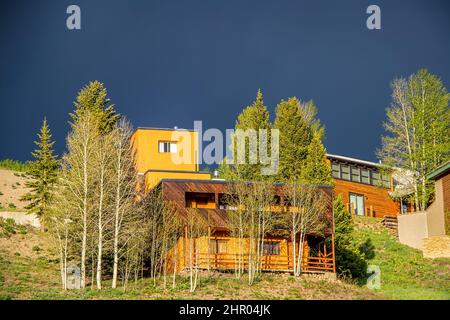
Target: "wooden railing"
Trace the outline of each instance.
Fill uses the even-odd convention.
[[[238,254],[218,254],[196,253],[193,258],[193,265],[202,269],[225,270],[233,270],[240,264],[244,269],[248,269],[248,255],[241,256]],[[288,272],[293,270],[293,258],[283,255],[263,255],[261,262],[261,269],[267,271],[284,271]],[[302,262],[302,269],[305,271],[323,271],[334,272],[334,267],[332,253],[326,254],[328,255],[305,257]],[[189,266],[189,260],[187,264]]]

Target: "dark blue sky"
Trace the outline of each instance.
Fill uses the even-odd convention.
[[[135,126],[179,127],[192,128],[194,120],[203,120],[203,127],[232,128],[238,113],[254,99],[257,89],[261,88],[272,115],[276,104],[281,99],[296,96],[304,100],[313,99],[318,106],[320,119],[326,127],[326,145],[328,152],[375,161],[375,150],[379,147],[385,110],[390,101],[390,82],[394,77],[407,76],[423,67],[440,76],[448,89],[450,81],[450,1],[382,1],[378,0],[330,1],[193,0],[187,1],[83,1],[79,0],[31,1],[1,0],[0,5],[0,158],[29,159],[36,133],[44,116],[48,118],[56,140],[57,153],[63,152],[69,112],[73,109],[72,103],[79,89],[91,80],[99,80],[105,84],[119,112],[127,116]],[[371,3],[381,6],[382,30],[369,31],[366,27],[366,9]],[[66,7],[71,4],[80,5],[82,15],[80,32],[66,29]]]

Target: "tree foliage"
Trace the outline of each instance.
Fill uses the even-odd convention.
[[[358,279],[365,277],[367,266],[366,254],[359,245],[355,243],[353,234],[354,230],[354,223],[351,214],[346,209],[342,199],[342,195],[338,195],[334,200],[333,204],[335,231],[335,256],[337,272],[339,276],[344,277]]]
[[[312,140],[308,147],[307,151],[307,155],[305,160],[305,164],[301,173],[301,180],[305,183],[311,184],[326,185],[333,185],[334,181],[333,181],[331,173],[331,168],[326,155],[326,151],[324,146],[323,146],[321,137],[322,135],[322,130],[314,132]]]
[[[46,214],[53,196],[54,191],[54,187],[57,181],[59,164],[53,148],[54,142],[46,119],[44,119],[38,137],[38,141],[35,141],[37,148],[32,154],[35,160],[28,165],[27,173],[32,179],[26,182],[26,186],[32,190],[21,198],[24,201],[31,201],[25,208],[30,212],[35,213],[40,217]]]
[[[260,141],[258,131],[262,129],[270,130],[271,126],[269,119],[269,113],[266,106],[264,104],[262,90],[258,90],[256,98],[252,105],[245,108],[238,116],[235,126],[236,131],[241,130],[245,132],[247,130],[256,130],[256,141],[259,149]],[[245,163],[241,164],[237,163],[237,149],[241,142],[237,139],[236,134],[232,138],[233,143],[231,147],[234,156],[235,168],[241,178],[249,181],[265,179],[261,174],[261,166],[259,162],[259,154],[254,155],[256,159],[256,163],[254,164],[250,163],[250,155],[249,144],[250,138],[245,136]],[[270,135],[268,139],[270,142]]]
[[[387,165],[408,170],[414,174],[413,191],[412,198],[417,210],[425,210],[429,204],[433,193],[433,184],[426,179],[427,174],[440,164],[450,159],[450,110],[448,105],[450,96],[440,79],[436,76],[431,74],[425,69],[421,69],[407,79],[395,79],[392,84],[392,102],[390,107],[386,109],[387,120],[384,124],[387,135],[382,137],[382,146],[378,153],[383,162]]]

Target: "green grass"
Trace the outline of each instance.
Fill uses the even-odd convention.
[[[252,287],[247,284],[247,278],[236,279],[233,274],[201,274],[196,291],[189,293],[189,276],[177,276],[176,288],[171,288],[172,279],[168,278],[167,288],[163,288],[163,278],[158,279],[156,288],[152,279],[148,278],[137,281],[131,280],[126,291],[121,288],[111,289],[111,281],[107,279],[103,282],[104,289],[100,290],[88,288],[81,290],[74,290],[64,291],[60,289],[59,262],[54,257],[45,240],[38,231],[31,231],[25,235],[16,234],[7,239],[0,239],[0,299],[129,299],[272,299],[379,299],[383,297],[366,289],[342,282],[332,282],[316,280],[308,280],[285,275],[263,274]],[[19,254],[17,244],[18,242],[27,243],[27,250],[21,248]],[[40,250],[32,250],[39,243]]]
[[[59,264],[49,246],[48,235],[31,229],[27,234],[14,233],[8,238],[0,238],[0,299],[320,299],[450,299],[450,259],[425,259],[419,251],[400,244],[395,237],[379,225],[379,220],[373,219],[357,220],[356,237],[359,242],[370,239],[375,248],[375,255],[368,263],[380,266],[381,272],[381,290],[370,290],[363,285],[357,285],[340,281],[334,282],[305,278],[297,278],[287,275],[264,274],[253,286],[248,286],[246,277],[237,280],[232,274],[201,275],[197,289],[194,293],[189,293],[189,278],[185,276],[177,276],[177,288],[171,289],[171,279],[168,279],[168,287],[164,290],[161,277],[157,282],[157,287],[153,286],[153,280],[148,278],[136,282],[130,281],[127,290],[110,288],[111,280],[105,279],[103,290],[90,289],[64,291],[60,289]],[[26,250],[18,244],[27,244]]]
[[[29,166],[29,163],[27,162],[21,162],[17,160],[7,159],[2,159],[4,160],[0,160],[0,168],[2,169],[6,169],[14,171],[22,172],[26,172]]]
[[[384,228],[369,228],[380,221],[372,219],[360,218],[362,223],[356,230],[356,234],[358,242],[362,242],[366,239],[370,239],[375,248],[375,255],[373,259],[369,260],[369,264],[379,266],[381,271],[381,287],[379,291],[389,298],[396,299],[450,299],[450,258],[442,259],[425,259],[420,251],[399,243],[397,239]]]

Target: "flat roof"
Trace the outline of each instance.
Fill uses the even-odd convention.
[[[177,128],[170,128],[152,127],[137,127],[135,131],[140,130],[153,130],[170,131],[184,131],[197,132],[197,131],[193,129]]]
[[[450,160],[442,164],[436,168],[430,173],[428,174],[426,178],[429,180],[437,180],[444,175],[450,172]]]
[[[325,155],[329,158],[340,160],[348,162],[351,162],[365,165],[377,167],[381,166],[383,164],[364,160],[354,158],[343,156],[331,154],[326,153],[328,154]]]
[[[169,178],[165,179],[161,179],[160,182],[175,182],[184,183],[188,182],[199,183],[203,183],[222,184],[229,184],[238,182],[239,181],[229,180],[223,180],[213,179],[209,180],[193,179],[176,179]],[[303,184],[306,186],[313,186],[323,188],[332,188],[334,187],[330,185],[318,184]],[[285,185],[285,183],[279,182],[274,182],[273,185],[277,186],[281,186]],[[246,181],[242,183],[254,183],[251,181]]]

